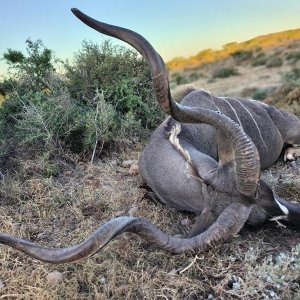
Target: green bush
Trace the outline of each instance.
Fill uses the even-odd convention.
[[[268,95],[271,91],[270,89],[266,89],[253,87],[254,88],[245,88],[242,92],[242,97],[258,100],[264,100]]]
[[[266,62],[266,67],[268,68],[279,67],[283,65],[283,59],[281,57],[274,55],[273,55],[269,57]]]
[[[5,81],[0,84],[1,93],[7,94],[17,87],[17,92],[25,92],[40,90],[48,87],[47,78],[54,70],[54,60],[53,51],[44,46],[41,40],[33,41],[30,39],[26,39],[27,49],[26,47],[27,55],[24,55],[21,51],[9,49],[3,54],[3,59],[8,63],[11,77],[10,80]],[[17,79],[18,84],[15,83]]]
[[[150,71],[146,62],[135,51],[129,50],[123,47],[113,45],[106,40],[103,44],[99,45],[88,42],[84,42],[80,51],[75,56],[72,64],[68,63],[65,64],[66,70],[67,86],[71,96],[85,105],[95,109],[95,90],[102,90],[106,101],[116,110],[116,116],[114,120],[119,129],[126,118],[127,122],[130,114],[130,119],[134,119],[134,123],[139,122],[141,126],[141,130],[136,134],[139,136],[149,134],[149,130],[153,130],[162,119],[163,114],[157,104],[152,89],[152,83]]]
[[[189,83],[189,81],[185,74],[182,72],[176,72],[171,75],[171,80],[173,83],[174,81],[176,85],[180,85]]]
[[[71,104],[68,97],[64,102],[63,98],[67,97],[66,91],[53,91],[50,96],[42,92],[31,92],[21,95],[14,95],[4,102],[0,111],[0,126],[1,130],[0,135],[1,139],[13,139],[15,143],[20,145],[24,144],[33,146],[38,144],[38,148],[46,146],[54,145],[61,141],[65,140],[78,127],[81,121],[78,117],[77,106]]]
[[[189,74],[189,82],[192,82],[197,80],[201,77],[203,76],[203,75],[196,72],[193,72]]]
[[[152,91],[152,81],[148,65],[136,52],[112,45],[106,42],[99,46],[85,42],[81,51],[76,54],[72,64],[66,62],[66,72],[64,76],[55,72],[53,66],[49,65],[44,71],[32,75],[31,69],[22,65],[24,59],[18,64],[13,64],[14,71],[12,77],[1,83],[0,88],[9,93],[8,99],[4,102],[0,111],[0,139],[16,148],[26,146],[36,150],[47,151],[64,148],[79,153],[100,151],[108,144],[121,142],[125,139],[134,140],[146,138],[162,119],[164,115],[158,106]],[[33,51],[26,60],[31,61],[36,51]],[[13,49],[9,53],[14,54]],[[42,44],[37,44],[39,48]]]
[[[251,65],[254,67],[258,66],[265,65],[267,61],[267,55],[266,57],[265,53],[260,53],[252,59]]]
[[[294,51],[292,52],[291,52],[286,55],[286,59],[292,62],[292,63],[296,63],[300,58],[300,51]]]
[[[268,93],[266,89],[257,89],[252,95],[252,99],[259,100],[264,100],[268,95]]]
[[[174,87],[178,85],[187,84],[193,82],[197,80],[204,75],[195,71],[194,71],[190,73],[186,72],[182,71],[184,72],[175,72],[171,74],[171,78],[170,82],[174,85]]]
[[[286,84],[293,84],[300,85],[300,70],[299,68],[295,68],[288,72],[283,75],[283,79]]]
[[[239,63],[250,59],[252,57],[253,53],[253,52],[249,50],[250,51],[244,50],[238,50],[230,54],[235,60],[235,61]]]
[[[239,75],[239,74],[236,68],[232,67],[230,68],[224,68],[216,69],[213,73],[212,77],[215,78],[225,78],[227,77]]]

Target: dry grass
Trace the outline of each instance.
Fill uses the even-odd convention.
[[[292,251],[299,241],[300,233],[273,224],[256,230],[245,229],[233,239],[207,252],[192,254],[172,255],[149,245],[132,234],[125,234],[118,238],[93,257],[82,262],[65,265],[53,265],[41,263],[5,246],[1,246],[0,261],[1,268],[0,279],[4,285],[0,290],[0,299],[222,299],[277,299],[276,295],[285,299],[294,299],[299,291],[299,278],[300,258],[299,247]],[[56,246],[68,246],[79,242],[106,220],[122,215],[131,215],[143,216],[171,234],[182,233],[188,230],[187,223],[182,221],[193,216],[175,212],[171,209],[157,205],[143,198],[144,191],[139,186],[141,178],[129,176],[127,170],[119,166],[116,160],[98,161],[92,166],[69,157],[67,162],[62,159],[58,162],[64,167],[56,178],[46,178],[41,175],[41,159],[21,161],[22,168],[18,176],[13,173],[7,174],[1,184],[1,232],[25,238],[43,245]],[[265,173],[266,180],[281,194],[290,199],[299,199],[299,189],[300,175],[283,164],[279,164]],[[57,285],[52,286],[47,283],[47,275],[54,271],[62,272],[62,281]],[[121,155],[118,159],[139,159],[140,148]]]

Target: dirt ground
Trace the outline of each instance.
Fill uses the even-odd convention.
[[[193,84],[211,92],[212,93],[217,96],[241,96],[244,90],[253,88],[268,89],[272,89],[276,88],[280,86],[282,82],[282,75],[286,72],[290,71],[291,67],[287,65],[283,65],[282,67],[277,68],[276,72],[272,72],[264,66],[255,67],[255,71],[247,66],[240,66],[237,68],[240,75],[226,78],[212,82],[208,81],[206,78],[202,78],[195,82]]]
[[[0,259],[0,299],[240,299],[297,299],[299,291],[300,251],[300,232],[283,227],[280,223],[275,222],[256,229],[245,228],[234,238],[206,252],[173,255],[150,245],[133,234],[124,234],[113,241],[100,252],[85,261],[64,265],[53,265],[39,262],[5,246],[1,246]],[[138,160],[143,145],[138,145],[113,158],[103,161],[97,161],[93,164],[80,162],[76,157],[69,155],[61,158],[58,162],[62,170],[57,177],[44,178],[39,171],[43,165],[40,159],[22,161],[22,174],[5,176],[1,183],[1,192],[0,223],[2,232],[27,239],[40,244],[54,247],[66,247],[77,243],[106,221],[117,216],[128,215],[145,217],[168,233],[175,234],[187,232],[194,219],[193,215],[181,213],[154,203],[144,198],[144,189],[140,187],[141,177],[129,175],[128,169],[121,167],[121,161],[130,159]],[[264,172],[264,178],[281,195],[292,201],[300,199],[300,172],[281,162]]]

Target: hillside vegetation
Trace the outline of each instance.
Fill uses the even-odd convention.
[[[288,44],[296,40],[300,40],[300,29],[290,30],[281,32],[273,33],[256,37],[252,39],[242,42],[232,42],[224,45],[222,49],[219,50],[207,49],[201,51],[195,55],[187,58],[179,57],[173,59],[166,63],[170,71],[178,70],[189,69],[201,66],[203,64],[218,61],[228,57],[235,52],[251,50],[251,51],[259,49],[265,50],[270,48]]]
[[[197,87],[210,91],[213,95],[218,96],[244,97],[259,100],[263,100],[270,104],[298,113],[300,105],[300,92],[299,88],[300,82],[300,39],[297,39],[284,45],[276,46],[264,49],[261,47],[254,50],[238,50],[232,53],[227,57],[223,59],[201,65],[193,69],[178,70],[170,72],[170,78],[171,86],[174,87],[180,84],[192,84]]]

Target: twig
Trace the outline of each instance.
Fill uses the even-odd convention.
[[[271,221],[275,221],[279,227],[281,227],[285,228],[287,227],[278,220],[286,219],[286,216],[276,216],[278,217],[274,217],[269,220]]]
[[[98,143],[98,129],[97,122],[99,111],[99,101],[97,101],[96,112],[95,119],[94,117],[95,125],[95,142],[94,146],[90,163],[92,165],[93,163],[96,150]],[[103,97],[103,93],[102,91],[100,95],[98,88],[96,90],[96,95],[93,100],[95,101],[98,98]],[[102,146],[103,148],[103,143]]]
[[[181,274],[188,270],[189,268],[193,266],[198,259],[202,259],[200,258],[196,255],[193,260],[189,265],[179,272],[179,274]]]

